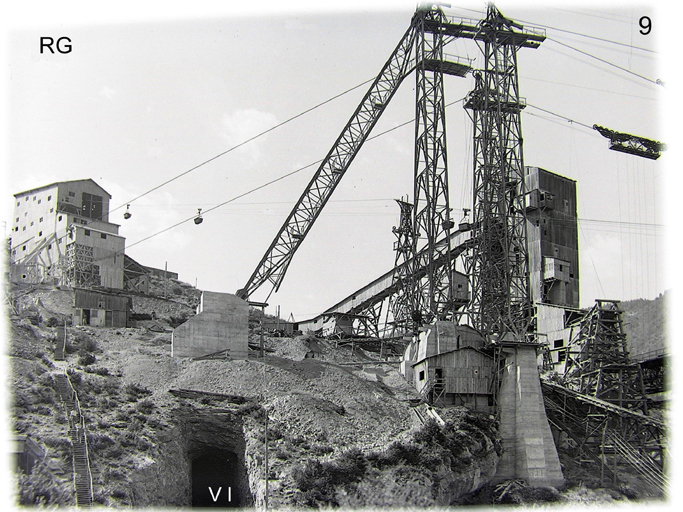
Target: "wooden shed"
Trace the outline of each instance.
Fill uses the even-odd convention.
[[[105,327],[127,327],[132,309],[132,300],[130,296],[117,294],[111,294],[95,290],[79,289],[74,289],[74,302],[73,325],[85,325]]]
[[[443,406],[463,405],[479,411],[491,412],[493,404],[492,399],[492,384],[494,372],[493,358],[482,351],[472,347],[467,346],[462,348],[430,356],[416,362],[413,366],[413,375],[415,388],[436,405]]]

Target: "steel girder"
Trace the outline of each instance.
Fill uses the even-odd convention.
[[[443,63],[444,32],[441,27],[447,22],[442,10],[424,10],[418,20],[418,32],[420,36],[417,42],[416,59],[416,93],[414,191],[413,256],[425,248],[427,259],[425,267],[426,273],[423,278],[414,282],[412,320],[418,327],[421,322],[429,323],[437,319],[443,319],[452,309],[452,289],[451,285],[452,263],[450,256],[450,232],[454,224],[450,217],[448,186],[445,111],[443,83],[444,73],[439,69],[435,69],[431,63]],[[442,255],[446,258],[442,265],[436,265],[436,259]],[[437,251],[437,243],[445,239],[446,245]]]
[[[405,77],[411,72],[414,65],[413,53],[417,32],[415,26],[419,15],[416,14],[411,25],[373,83],[340,135],[326,156],[289,215],[244,288],[238,290],[237,295],[243,298],[249,297],[252,292],[266,282],[272,283],[274,291],[278,290],[287,269],[293,256],[314,223],[336,187]]]
[[[465,108],[469,111],[474,127],[474,181],[473,236],[478,243],[465,262],[472,281],[471,319],[474,327],[486,334],[510,341],[524,341],[532,328],[533,314],[530,298],[524,197],[525,191],[520,111],[526,106],[524,100],[519,97],[517,66],[517,52],[524,40],[517,37],[513,29],[517,25],[502,16],[494,6],[489,5],[486,20],[480,23],[480,30],[476,40],[483,41],[484,69],[475,73],[475,88],[466,99]]]
[[[394,272],[392,279],[392,284],[396,285],[396,292],[390,296],[387,315],[391,314],[393,327],[392,337],[398,332],[405,333],[413,330],[413,326],[411,314],[415,307],[414,293],[415,289],[414,282],[415,265],[414,254],[414,246],[413,215],[414,205],[406,201],[396,200],[401,210],[399,226],[392,229],[397,238],[394,244],[395,257]]]

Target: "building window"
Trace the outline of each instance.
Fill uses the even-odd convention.
[[[42,200],[43,199],[39,199],[38,202],[38,204],[41,204]]]
[[[52,249],[52,244],[49,244],[48,246],[48,250]]]
[[[51,196],[50,194],[47,198],[48,202],[49,201],[51,200]]]
[[[28,214],[28,212],[25,212],[24,215],[26,218]]]
[[[50,211],[50,213],[53,213],[54,212],[54,208],[51,208]]]
[[[33,226],[34,224],[33,220],[32,222],[31,220],[30,226]]]
[[[33,197],[33,201],[36,201],[36,198],[38,197],[34,196]]]
[[[17,202],[17,207],[21,206],[20,205],[20,202]]]
[[[64,200],[64,202],[68,203],[70,202],[68,197],[65,197]]]
[[[26,231],[26,226],[23,226],[22,231]]]
[[[88,193],[84,192],[82,195],[82,215],[94,219],[100,219],[103,215],[103,197]]]
[[[20,218],[18,216],[16,219],[17,224],[18,223]]]
[[[101,237],[102,239],[106,239],[107,237],[108,236],[104,233],[101,233]]]
[[[42,236],[42,232],[41,230],[38,234],[39,237]]]
[[[75,197],[75,193],[71,191],[69,191],[68,194],[69,197]]]
[[[90,236],[90,230],[84,230],[84,234],[87,236]]]
[[[44,218],[42,217],[40,217],[39,220],[39,222],[43,222]]]
[[[61,221],[62,220],[62,216],[60,214],[58,217],[58,221]]]
[[[419,380],[422,381],[425,379],[425,373],[424,371],[420,371],[419,374]]]
[[[23,245],[22,250],[22,251],[26,251],[26,245]]]
[[[83,225],[87,225],[87,221],[86,221],[82,219],[81,218],[80,223]]]
[[[25,198],[25,201],[28,201],[29,199],[27,195]]]

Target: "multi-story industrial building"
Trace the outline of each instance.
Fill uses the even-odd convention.
[[[527,193],[526,210],[528,223],[527,228],[531,298],[534,303],[545,303],[573,307],[579,307],[579,273],[576,181],[537,167],[526,167],[525,179]]]
[[[537,167],[526,167],[525,178],[527,194],[526,205],[530,284],[530,296],[536,310],[536,330],[541,342],[547,342],[553,364],[561,364],[564,357],[563,349],[575,334],[571,327],[586,313],[579,309],[579,261],[577,199],[576,181]]]
[[[54,183],[15,194],[14,220],[11,232],[10,267],[12,281],[20,283],[38,283],[47,282],[72,287],[87,287],[100,286],[122,290],[124,279],[124,258],[125,238],[119,235],[119,225],[109,222],[109,204],[111,195],[91,179],[84,179]]]

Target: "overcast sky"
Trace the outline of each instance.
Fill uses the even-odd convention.
[[[232,293],[243,287],[317,167],[312,166],[206,214],[200,227],[190,221],[141,243],[135,243],[183,220],[324,158],[369,86],[360,87],[134,201],[136,197],[261,132],[376,76],[409,26],[415,2],[372,2],[333,9],[297,2],[287,7],[267,2],[256,7],[197,2],[181,8],[160,2],[108,4],[95,12],[84,2],[78,16],[59,2],[34,13],[18,10],[5,24],[4,185],[0,220],[12,225],[12,194],[56,181],[92,178],[112,194],[112,209],[130,203],[131,219],[123,221],[123,208],[113,212],[109,221],[119,223],[130,255],[142,264],[179,272],[181,280],[207,290]],[[504,0],[496,4],[505,15],[527,25],[546,26],[548,39],[537,50],[522,49],[519,54],[520,92],[529,105],[522,115],[525,164],[544,168],[578,181],[580,229],[581,306],[590,306],[596,298],[622,299],[653,298],[673,285],[665,267],[667,214],[665,201],[672,151],[655,162],[608,150],[608,141],[585,125],[597,124],[673,144],[663,122],[673,103],[666,96],[679,66],[668,66],[663,50],[669,13],[657,2],[638,7],[617,3],[536,3],[534,7]],[[392,226],[398,223],[399,211],[393,199],[412,194],[414,127],[410,124],[366,143],[292,262],[279,292],[270,296],[270,314],[281,304],[283,316],[300,320],[314,316],[390,269],[394,262]],[[473,86],[473,79],[447,76],[447,129],[451,204],[457,223],[463,208],[471,208],[472,126],[460,100]],[[414,118],[414,79],[409,75],[375,128],[373,136]],[[73,50],[67,54],[39,54],[40,36],[70,37]],[[461,2],[444,10],[450,15],[478,19],[484,16],[485,2]],[[457,41],[448,46],[445,53],[472,58],[480,56],[473,41]],[[652,33],[640,35],[639,18],[652,18]],[[251,299],[263,301],[270,290],[264,285]],[[668,88],[651,83],[660,78]]]

